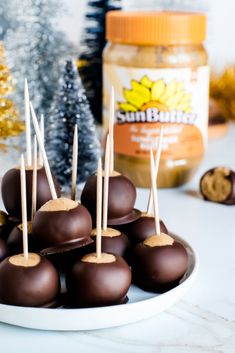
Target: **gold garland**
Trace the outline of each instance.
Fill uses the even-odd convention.
[[[214,73],[212,75],[210,85],[210,96],[215,99],[218,103],[222,113],[226,119],[235,121],[235,66],[230,66],[225,69],[221,75],[218,75]]]
[[[0,138],[3,139],[10,137],[19,135],[24,129],[24,124],[19,118],[19,114],[15,106],[14,102],[10,99],[5,97],[12,93],[14,89],[13,79],[10,71],[6,64],[6,59],[5,59],[3,43],[0,41]],[[2,143],[0,146],[0,149],[4,149],[1,146],[5,146]]]

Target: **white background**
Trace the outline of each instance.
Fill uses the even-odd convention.
[[[185,3],[189,4],[192,3],[195,9],[207,9],[209,21],[208,32],[208,39],[206,44],[210,55],[210,62],[217,68],[221,69],[226,65],[235,62],[235,2],[232,0],[178,0],[179,3]],[[68,13],[63,16],[60,20],[60,26],[68,35],[73,42],[77,45],[79,51],[79,43],[82,27],[84,24],[84,17],[87,0],[63,0]],[[123,0],[123,6],[129,8],[134,6],[139,8],[150,7],[160,8],[161,7],[156,5],[162,2],[155,0]],[[176,0],[171,2],[178,2]]]

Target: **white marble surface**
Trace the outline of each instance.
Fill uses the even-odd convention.
[[[182,300],[165,312],[157,315],[147,320],[119,328],[85,332],[50,332],[31,330],[0,324],[0,352],[14,353],[31,352],[29,353],[53,352],[60,353],[65,352],[102,353],[106,352],[121,353],[233,353],[235,349],[235,260],[234,252],[235,246],[235,219],[234,214],[235,206],[225,206],[202,201],[197,193],[199,179],[203,172],[210,167],[221,165],[225,165],[235,168],[235,125],[226,138],[210,143],[205,160],[192,182],[181,188],[168,190],[159,190],[161,216],[169,228],[189,241],[197,249],[200,259],[200,266],[198,276],[192,288]],[[144,205],[147,197],[147,192],[143,190],[138,193],[137,207]]]

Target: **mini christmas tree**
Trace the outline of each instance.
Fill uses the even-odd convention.
[[[61,61],[71,53],[72,48],[64,33],[58,30],[57,19],[60,15],[62,11],[60,0],[10,0],[14,3],[15,9],[15,16],[18,22],[17,27],[13,30],[9,30],[5,40],[8,53],[17,91],[17,102],[19,107],[23,107],[22,102],[22,98],[24,95],[24,82],[25,76],[28,80],[30,97],[38,114],[44,113],[45,117],[45,123],[47,123],[47,115],[53,102],[54,93],[57,89],[59,78]]]
[[[1,1],[0,12],[0,40],[4,40],[4,39],[6,35],[9,30],[15,30],[15,29],[17,26],[17,21],[15,17],[15,7],[13,3],[13,1]]]
[[[95,118],[98,122],[102,122],[102,53],[106,43],[105,36],[105,16],[108,11],[119,9],[120,0],[88,0],[88,11],[86,15],[87,24],[82,40],[82,47],[78,62],[78,68],[91,108],[91,110]]]
[[[77,124],[78,128],[78,166],[77,179],[78,183],[85,181],[97,168],[97,162],[100,155],[100,145],[96,133],[96,129],[93,116],[80,79],[78,75],[76,67],[71,60],[68,60],[65,65],[59,91],[56,97],[49,120],[49,124],[47,130],[47,141],[46,145],[51,166],[61,185],[65,188],[71,186],[72,162],[72,152],[74,125]]]
[[[14,91],[13,79],[10,71],[7,65],[4,53],[4,48],[2,42],[0,42],[0,138],[3,139],[14,136],[18,135],[24,130],[24,125],[22,121],[20,121],[18,113],[14,103],[10,98],[6,98]]]

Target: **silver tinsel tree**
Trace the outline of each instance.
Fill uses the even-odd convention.
[[[61,12],[61,7],[60,0],[11,0],[15,8],[15,17],[18,22],[17,27],[13,30],[8,31],[5,44],[12,71],[15,79],[15,83],[18,102],[19,107],[23,107],[22,103],[24,86],[24,78],[27,77],[29,83],[30,97],[33,103],[37,113],[44,113],[46,118],[52,103],[53,97],[58,85],[60,66],[61,61],[70,53],[72,49],[66,38],[65,34],[58,30],[56,21]]]
[[[18,25],[17,20],[15,16],[15,7],[12,1],[1,1],[0,8],[0,40],[4,40],[6,35],[7,35],[7,32],[11,30],[14,31]]]
[[[72,150],[74,129],[74,125],[78,124],[78,164],[77,179],[78,183],[85,181],[97,168],[97,162],[100,155],[100,145],[97,136],[93,116],[90,109],[88,101],[76,68],[72,61],[68,60],[65,65],[62,78],[61,78],[59,91],[56,96],[52,109],[47,130],[46,148],[52,169],[54,173],[57,177],[62,187],[66,189],[71,185],[72,163]]]

